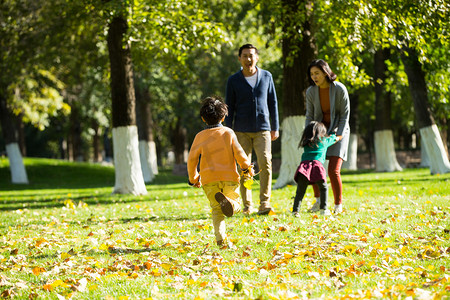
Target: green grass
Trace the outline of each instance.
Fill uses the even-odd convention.
[[[305,213],[312,201],[312,188],[308,189],[306,198],[302,204],[301,218],[293,218],[290,213],[295,187],[291,186],[272,191],[272,201],[277,214],[268,216],[245,216],[240,214],[227,219],[228,249],[219,249],[215,244],[209,205],[201,189],[190,188],[186,183],[186,178],[172,175],[168,170],[161,171],[152,184],[147,185],[148,195],[140,196],[111,194],[114,184],[114,171],[112,167],[41,159],[25,159],[30,185],[11,185],[8,161],[2,157],[0,165],[0,292],[4,297],[11,294],[20,299],[56,299],[60,298],[83,299],[305,299],[311,298],[332,299],[450,299],[450,223],[449,218],[450,174],[431,176],[428,169],[408,169],[402,172],[376,173],[372,171],[343,172],[344,198],[344,214],[337,216],[326,217]],[[331,191],[328,203],[333,203]],[[252,195],[257,199],[258,189]]]

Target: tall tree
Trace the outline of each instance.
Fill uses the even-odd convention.
[[[140,160],[145,183],[146,182],[151,182],[158,173],[156,145],[154,140],[153,129],[153,122],[151,108],[151,97],[149,87],[140,75],[135,76],[136,104],[136,115],[138,128]]]
[[[425,79],[425,75],[423,71],[417,55],[416,50],[410,48],[406,48],[402,60],[404,64],[407,75],[415,109],[416,117],[422,141],[425,147],[426,152],[430,161],[430,172],[433,174],[446,173],[450,173],[450,163],[438,129],[435,123],[428,100],[428,93]]]
[[[16,116],[21,116],[24,122],[30,123],[43,130],[49,123],[49,118],[55,115],[57,111],[66,108],[58,91],[61,87],[51,70],[51,63],[55,56],[47,48],[53,41],[55,30],[53,23],[56,19],[52,5],[44,1],[35,1],[31,3],[27,1],[21,1],[5,0],[0,3],[0,33],[1,37],[0,42],[0,93],[1,122],[5,139],[7,151],[13,183],[29,183],[18,143],[18,135],[15,120]]]
[[[307,69],[309,64],[314,58],[316,54],[316,47],[314,39],[313,26],[313,8],[312,1],[282,0],[280,4],[281,12],[281,25],[283,33],[282,37],[283,69],[283,88],[282,93],[283,97],[281,102],[283,115],[283,120],[281,126],[282,133],[281,137],[282,159],[279,176],[273,188],[281,188],[288,184],[293,183],[293,175],[300,161],[302,150],[298,145],[304,126],[305,120],[305,94],[308,86],[307,73]]]
[[[388,70],[385,61],[389,59],[390,49],[388,48],[377,50],[374,55],[374,64],[375,74],[374,78],[375,88],[375,94],[376,98],[375,103],[375,114],[376,114],[374,139],[376,162],[376,170],[384,172],[401,171],[402,167],[398,164],[395,152],[391,116],[391,93],[386,90],[386,79]]]
[[[109,25],[107,37],[111,72],[112,121],[113,128],[112,130],[113,138],[115,173],[115,182],[114,193],[142,195],[147,194],[141,168],[138,143],[138,134],[135,116],[135,95],[130,47],[130,43],[126,42],[126,36],[128,29],[128,24],[125,17],[119,13],[113,17]]]

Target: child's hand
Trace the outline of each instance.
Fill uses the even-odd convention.
[[[196,177],[198,178],[196,182],[195,183],[191,183],[191,182],[192,181],[188,180],[188,184],[191,186],[198,188],[200,188],[202,186],[201,181],[201,180],[200,176]]]
[[[202,185],[200,179],[193,185],[193,186],[197,188],[200,188]]]
[[[252,177],[255,175],[254,166],[253,164],[249,166],[248,170],[248,174]]]

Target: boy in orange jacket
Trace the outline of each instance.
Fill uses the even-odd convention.
[[[244,173],[248,172],[251,177],[255,174],[250,160],[241,147],[234,132],[229,128],[222,125],[224,119],[228,112],[227,107],[219,97],[208,97],[204,100],[200,111],[200,115],[202,119],[207,125],[205,129],[197,134],[194,140],[189,153],[187,165],[189,177],[189,184],[198,188],[202,187],[210,203],[212,210],[212,218],[217,245],[222,246],[226,237],[226,228],[224,215],[230,217],[241,210],[241,200],[238,191],[240,179],[236,164],[236,160]],[[197,167],[200,160],[199,173]]]

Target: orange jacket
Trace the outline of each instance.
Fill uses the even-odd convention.
[[[235,134],[230,128],[222,126],[203,130],[198,133],[194,140],[189,153],[187,165],[190,183],[197,183],[200,175],[202,185],[212,182],[219,181],[230,181],[239,182],[239,174],[237,170],[236,161],[240,165],[242,169],[250,168],[251,162],[239,143]],[[197,167],[200,159],[200,171],[198,172]]]

